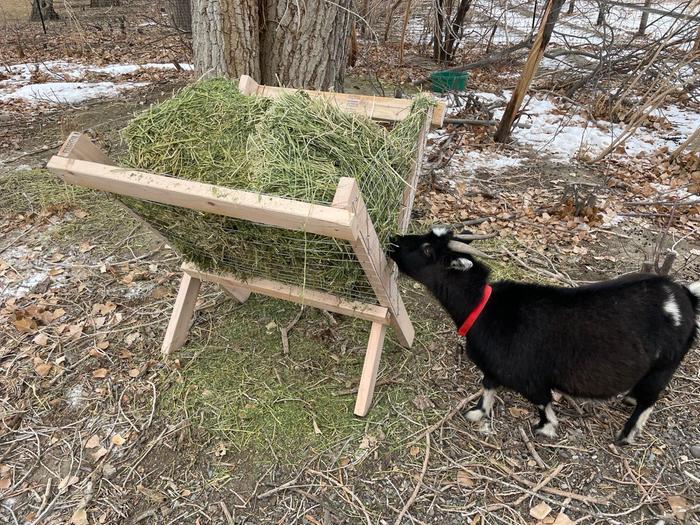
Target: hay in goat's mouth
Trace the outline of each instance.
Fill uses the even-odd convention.
[[[405,189],[417,151],[417,139],[432,101],[422,96],[415,100],[409,116],[388,130],[364,116],[347,113],[323,98],[312,99],[301,91],[274,99],[242,95],[230,80],[217,79],[199,82],[184,89],[171,99],[153,107],[133,119],[124,131],[129,153],[123,163],[131,167],[226,187],[327,205],[331,205],[340,177],[354,177],[357,181],[381,243],[385,248],[390,235],[395,231]],[[230,272],[244,278],[256,276],[327,291],[354,299],[373,300],[374,295],[348,242],[302,232],[279,229],[230,218],[123,197],[125,202],[161,232],[184,257],[204,270]]]

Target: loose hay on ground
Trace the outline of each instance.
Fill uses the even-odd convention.
[[[424,97],[417,98],[409,116],[389,130],[363,116],[346,113],[327,100],[313,99],[300,92],[273,99],[242,95],[230,81],[218,79],[194,84],[171,99],[136,117],[123,132],[130,149],[124,163],[130,166],[222,186],[321,204],[331,204],[339,179],[347,176],[356,178],[382,245],[386,246],[389,236],[395,231],[404,191],[416,154],[418,137],[431,101]],[[125,198],[127,203],[162,232],[185,257],[206,270],[233,272],[243,277],[258,276],[329,291],[351,298],[373,301],[374,295],[348,242],[301,232],[280,230],[240,220]]]

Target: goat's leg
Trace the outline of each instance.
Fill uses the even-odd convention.
[[[483,392],[476,405],[466,413],[466,417],[471,421],[476,422],[480,420],[485,416],[489,417],[491,414],[495,398],[495,394],[498,384],[489,377],[485,375],[482,382],[483,388]]]
[[[558,425],[558,420],[554,412],[552,405],[552,398],[551,391],[546,391],[534,396],[529,400],[538,407],[539,421],[533,428],[534,432],[551,438],[556,436],[556,428]]]
[[[635,437],[642,429],[646,423],[650,415],[654,405],[662,391],[667,385],[676,369],[679,364],[675,364],[671,366],[659,369],[654,369],[642,378],[629,393],[629,397],[633,398],[636,402],[636,407],[627,421],[623,429],[617,437],[617,443],[623,445],[633,443]]]

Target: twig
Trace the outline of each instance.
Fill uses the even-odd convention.
[[[400,525],[403,518],[418,496],[424,478],[427,471],[430,455],[430,433],[426,433],[425,437],[426,439],[426,449],[422,469],[413,492],[399,514],[395,522],[395,525]]]
[[[297,323],[299,321],[304,310],[304,307],[302,306],[299,311],[295,318],[285,327],[280,327],[281,337],[282,335],[283,354],[288,356],[289,350],[289,343],[288,334],[291,330]]]
[[[590,503],[600,505],[609,505],[609,499],[604,499],[582,495],[575,493],[550,487],[543,486],[539,489],[550,494],[568,498],[586,503]],[[518,475],[509,469],[501,466],[514,480],[526,486],[531,489],[536,486],[536,484]]]
[[[290,480],[277,487],[275,487],[257,496],[257,499],[264,499],[269,497],[275,494],[288,488],[298,482],[299,476],[298,476]]]
[[[564,466],[564,464],[559,464],[551,473],[544,478],[536,485],[530,490],[534,493],[536,493],[545,486],[560,473]],[[532,494],[525,494],[513,503],[513,507],[517,506],[530,496]]]
[[[522,426],[519,427],[520,434],[528,449],[532,456],[539,466],[543,469],[547,469],[549,468],[544,462],[538,453],[535,448]]]
[[[224,514],[229,525],[234,525],[234,521],[231,515],[229,510],[226,505],[224,501],[222,501],[224,500],[220,501],[220,506]]]

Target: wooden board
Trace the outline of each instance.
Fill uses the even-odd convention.
[[[48,169],[62,177],[67,183],[155,202],[227,216],[291,230],[303,231],[336,238],[350,240],[352,236],[350,225],[352,218],[349,211],[250,192],[235,190],[213,185],[134,170],[108,166],[98,163],[53,156],[47,164]]]
[[[337,93],[309,90],[302,90],[313,98],[318,97],[323,97],[333,101],[343,110],[352,113],[361,114],[375,120],[394,122],[405,119],[410,113],[410,109],[413,101],[409,99],[403,99],[353,94]],[[293,93],[300,90],[292,88],[288,88],[260,85],[248,75],[242,75],[239,82],[239,90],[246,95],[255,94],[270,98],[275,98],[285,93]],[[444,103],[437,103],[431,118],[431,124],[435,127],[442,127],[444,120],[446,108]]]
[[[225,286],[234,286],[272,297],[310,306],[366,320],[385,325],[390,323],[389,311],[387,307],[345,300],[331,294],[265,279],[257,278],[251,278],[244,280],[230,274],[212,273],[199,270],[194,264],[186,263],[182,267],[185,273],[198,279],[212,282]]]

